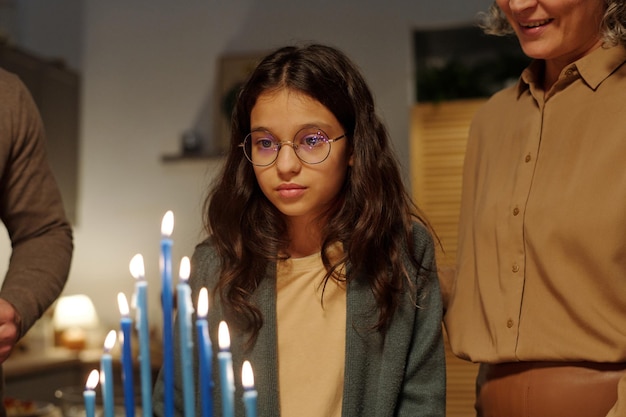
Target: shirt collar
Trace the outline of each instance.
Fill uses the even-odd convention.
[[[559,77],[560,80],[571,75],[572,71],[576,71],[588,86],[594,90],[619,67],[626,61],[626,48],[620,45],[607,48],[601,46],[591,53],[576,61],[563,69]],[[533,60],[529,66],[523,71],[517,86],[518,97],[525,91],[529,89],[532,84],[538,85],[543,76],[544,66],[543,60]]]

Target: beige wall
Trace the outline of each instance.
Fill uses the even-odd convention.
[[[78,220],[75,229],[75,256],[66,293],[86,293],[94,299],[98,313],[107,325],[116,326],[119,315],[115,303],[117,291],[131,295],[134,282],[128,271],[128,262],[135,253],[142,252],[146,260],[146,274],[150,283],[151,322],[159,322],[159,289],[158,258],[160,222],[167,209],[175,212],[174,249],[175,271],[181,256],[190,254],[201,233],[200,208],[206,188],[220,160],[209,160],[163,164],[160,156],[178,151],[181,133],[193,127],[210,135],[213,130],[218,57],[224,53],[266,50],[291,42],[314,40],[333,44],[345,50],[361,67],[375,94],[380,113],[386,121],[403,166],[408,167],[409,118],[413,92],[412,29],[470,23],[478,11],[489,4],[489,0],[425,2],[359,0],[308,2],[280,0],[215,2],[197,0],[181,2],[158,0],[107,1],[87,0],[80,2],[65,0],[73,7],[80,7],[80,23],[71,19],[62,23],[79,25],[82,35],[76,42],[73,57],[83,76],[79,173]],[[39,34],[36,29],[48,30],[42,25],[27,25],[31,34],[23,36],[33,49],[48,49],[54,32]],[[37,14],[39,0],[28,0],[21,20]],[[60,18],[47,7],[45,19]],[[8,243],[0,242],[1,253],[8,253]]]

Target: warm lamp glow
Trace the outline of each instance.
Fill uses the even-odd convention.
[[[230,347],[230,337],[228,327],[226,323],[227,322],[222,321],[219,323],[218,332],[218,343],[220,350],[228,350]]]
[[[73,295],[60,297],[55,308],[53,318],[53,325],[56,330],[64,330],[76,327],[87,329],[91,329],[97,327],[99,323],[95,308],[92,301],[88,296],[81,294]]]
[[[83,294],[79,294],[60,297],[55,306],[52,322],[55,330],[58,336],[57,343],[73,349],[83,349],[86,345],[86,330],[94,329],[98,327],[99,321],[95,308],[89,297]]]
[[[242,384],[244,389],[249,389],[254,388],[254,378],[252,368],[250,362],[246,360],[243,364],[242,371]]]

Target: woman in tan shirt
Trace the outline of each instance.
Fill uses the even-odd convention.
[[[526,54],[534,59],[515,85],[494,95],[477,113],[471,127],[465,163],[456,282],[445,319],[453,351],[461,357],[481,364],[478,380],[477,410],[480,416],[543,416],[592,417],[626,415],[626,384],[619,390],[626,374],[626,64],[626,10],[624,0],[497,0],[486,17],[486,26],[492,33],[514,32]]]

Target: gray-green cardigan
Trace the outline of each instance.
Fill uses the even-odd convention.
[[[406,295],[405,300],[396,313],[385,338],[371,328],[378,315],[372,291],[357,278],[349,283],[347,294],[347,310],[344,391],[342,417],[445,416],[445,358],[441,327],[442,305],[435,264],[433,243],[429,233],[417,224],[414,229],[415,245],[414,255],[423,267],[423,285],[418,294]],[[273,265],[252,297],[263,313],[264,323],[254,347],[244,358],[242,348],[245,340],[243,335],[230,333],[236,384],[235,400],[236,416],[244,416],[240,370],[244,360],[249,360],[253,366],[258,398],[258,417],[280,416],[276,343],[275,280],[275,265]],[[202,286],[212,289],[218,276],[219,261],[213,248],[206,242],[197,247],[192,259],[192,275],[190,279],[194,303]],[[222,317],[220,304],[217,296],[212,302],[209,314],[209,326],[215,352],[217,352],[217,328]],[[183,417],[182,386],[178,355],[176,352],[175,385],[175,416]],[[163,394],[162,375],[159,375],[154,392],[154,411],[157,416],[163,416]],[[213,369],[215,417],[221,416],[218,364],[214,359]],[[405,263],[415,280],[418,273],[405,258]],[[200,415],[200,404],[196,388],[196,415]],[[419,307],[414,307],[411,299],[417,300]]]

